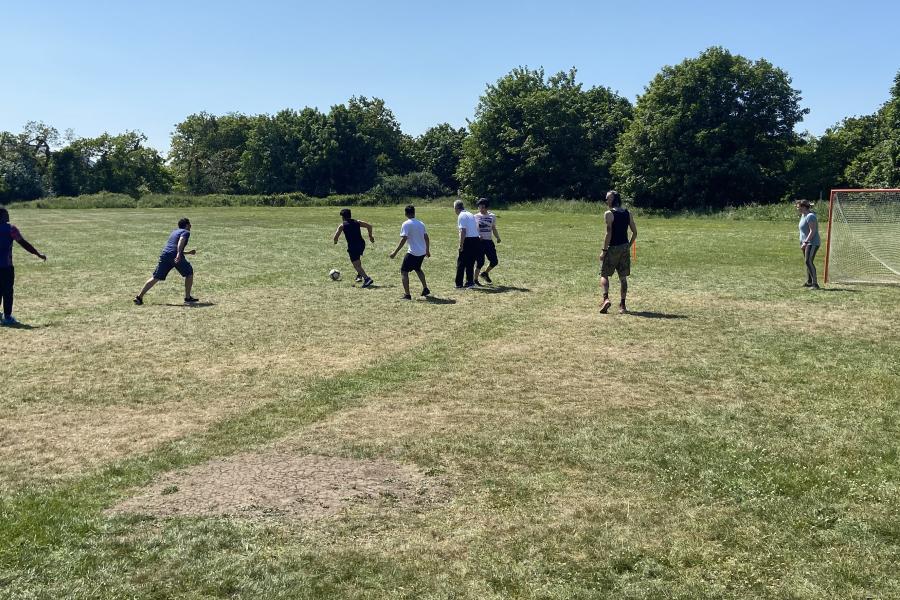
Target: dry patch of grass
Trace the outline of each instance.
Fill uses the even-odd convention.
[[[393,511],[425,508],[445,497],[445,488],[437,478],[427,476],[414,466],[383,460],[361,460],[338,457],[265,452],[240,455],[208,462],[199,466],[167,474],[139,493],[109,509],[108,514],[136,513],[163,517],[174,516],[237,516],[242,517],[281,516],[308,519],[334,515],[350,507],[365,505],[371,510],[382,508]]]

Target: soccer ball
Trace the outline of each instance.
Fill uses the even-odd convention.
[[[337,269],[331,269],[329,273],[330,278],[335,281],[337,281],[341,279],[341,272]]]

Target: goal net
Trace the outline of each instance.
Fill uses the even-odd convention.
[[[889,283],[900,284],[900,189],[844,189],[830,191],[829,221],[825,267],[825,282],[856,283]]]

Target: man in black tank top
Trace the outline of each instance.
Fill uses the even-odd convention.
[[[621,207],[621,199],[619,193],[615,191],[609,191],[606,196],[606,200],[609,210],[605,212],[606,235],[600,256],[601,268],[601,287],[603,294],[603,302],[600,309],[600,313],[607,313],[611,305],[609,298],[609,277],[615,272],[619,274],[621,290],[621,298],[619,308],[620,313],[626,313],[627,278],[630,274],[630,251],[636,239],[637,229],[632,216],[629,211]],[[629,228],[632,235],[628,238]]]
[[[370,287],[374,282],[366,273],[361,264],[361,258],[364,252],[366,245],[361,233],[362,228],[367,229],[370,241],[374,244],[373,230],[371,225],[365,222],[352,219],[350,208],[339,211],[343,221],[338,227],[333,237],[334,244],[337,244],[341,234],[343,233],[347,242],[347,251],[351,262],[357,273],[356,281],[363,281],[362,287]]]

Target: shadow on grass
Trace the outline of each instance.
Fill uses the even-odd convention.
[[[530,292],[532,291],[528,288],[512,286],[498,285],[499,286],[483,287],[475,287],[470,289],[483,293],[493,294],[511,292]]]
[[[4,325],[0,326],[0,328],[9,329],[29,330],[40,329],[50,327],[50,324],[37,325],[33,325],[25,323],[18,322],[10,325]]]
[[[860,291],[856,289],[845,288],[825,287],[821,287],[815,291],[830,292],[841,292],[856,293]]]
[[[197,302],[193,303],[182,303],[178,304],[174,303],[168,303],[163,304],[161,305],[171,307],[190,308],[203,308],[208,307],[215,306],[215,303],[211,302]]]
[[[687,316],[678,314],[661,313],[649,311],[629,311],[626,315],[628,315],[645,318],[656,319],[684,319],[688,318]]]
[[[425,297],[425,302],[432,304],[443,305],[450,305],[458,303],[455,299],[447,298],[440,298],[432,296]]]

